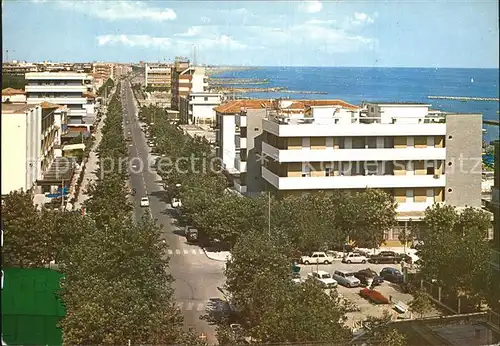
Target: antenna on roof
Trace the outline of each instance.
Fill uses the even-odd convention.
[[[197,49],[196,45],[193,45],[193,66],[197,66]]]

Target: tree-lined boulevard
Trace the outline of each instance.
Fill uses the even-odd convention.
[[[264,194],[257,198],[244,197],[229,191],[227,179],[220,172],[209,143],[203,138],[189,138],[170,121],[161,108],[151,107],[136,110],[129,82],[123,79],[109,105],[98,152],[100,163],[95,183],[89,187],[85,217],[76,212],[36,211],[29,193],[15,192],[5,197],[2,215],[5,225],[4,266],[23,267],[42,267],[55,260],[65,275],[60,293],[68,313],[61,323],[66,344],[173,344],[194,345],[217,341],[222,345],[236,345],[244,340],[254,343],[294,343],[323,342],[329,345],[346,345],[352,337],[352,331],[344,325],[347,303],[334,289],[327,293],[310,279],[299,285],[292,281],[292,263],[297,256],[305,252],[329,249],[350,242],[359,247],[376,248],[384,243],[384,233],[396,225],[396,202],[382,191],[369,189],[352,193],[322,193],[276,199]],[[448,293],[468,297],[478,303],[498,304],[499,298],[489,264],[489,246],[485,235],[492,222],[484,212],[471,208],[459,211],[452,207],[435,205],[427,210],[421,227],[413,227],[403,240],[419,239],[420,276],[439,285]],[[232,258],[226,265],[192,253],[200,251],[198,245],[188,244],[179,230],[183,225],[192,225],[200,231],[200,245],[231,249]],[[371,345],[406,345],[405,336],[387,327],[390,316],[368,318],[367,323],[378,328],[371,329]],[[140,121],[148,124],[149,137],[154,141],[152,152],[182,165],[178,170],[147,169],[130,174],[132,158],[154,165]],[[409,308],[419,317],[429,309],[430,303],[423,292],[417,291]],[[229,298],[231,309],[214,311],[210,309],[212,302]],[[182,199],[182,207],[174,212],[169,204],[173,197]],[[149,208],[140,207],[141,197],[149,197]],[[187,254],[167,256],[168,249]],[[202,332],[207,339],[198,338]]]

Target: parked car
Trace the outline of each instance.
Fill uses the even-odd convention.
[[[350,288],[353,287],[357,287],[361,284],[360,280],[355,277],[354,273],[338,270],[336,270],[333,274],[333,279],[338,282],[337,283]]]
[[[365,268],[365,269],[360,270],[354,274],[355,277],[360,280],[361,284],[367,287],[370,287],[380,285],[384,281],[383,277],[379,276],[378,273],[377,273],[369,268]]]
[[[356,252],[352,252],[343,257],[342,262],[345,263],[349,264],[354,263],[365,263],[368,261],[367,257],[361,254]]]
[[[315,281],[321,284],[323,287],[328,288],[333,288],[337,287],[338,283],[334,280],[330,274],[325,271],[312,271],[314,272],[308,274],[308,277],[312,278]]]
[[[386,280],[393,283],[399,283],[403,282],[403,275],[398,269],[389,267],[383,268],[379,275],[385,279],[383,280]]]
[[[359,291],[360,296],[366,299],[367,299],[373,303],[378,304],[389,304],[389,299],[387,298],[381,293],[375,290],[367,288],[365,288]]]
[[[173,198],[171,202],[171,206],[174,208],[180,208],[182,205],[181,200],[177,198]]]
[[[381,251],[379,254],[373,255],[369,258],[370,262],[377,264],[397,264],[401,262],[403,258],[398,254],[397,254],[393,251]]]
[[[149,202],[149,198],[147,197],[142,197],[140,201],[140,206],[143,207],[149,207],[150,203]]]
[[[334,259],[335,258],[330,255],[328,255],[324,252],[314,252],[309,256],[301,256],[300,261],[302,263],[307,265],[310,264],[318,264],[320,263],[325,264],[329,264],[333,263]]]

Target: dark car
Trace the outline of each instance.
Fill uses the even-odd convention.
[[[359,279],[362,285],[367,286],[375,286],[380,285],[384,281],[383,277],[380,276],[374,271],[369,268],[364,269],[357,271],[359,272],[354,273],[354,276]]]
[[[388,268],[383,268],[381,272],[380,271],[380,276],[384,278],[384,280],[386,280],[393,283],[402,283],[403,281],[403,275],[398,269],[387,267]]]
[[[378,264],[378,263],[383,264],[397,264],[401,262],[403,258],[402,257],[402,256],[398,254],[393,251],[381,251],[380,253],[376,255],[372,255],[369,260],[373,263]]]

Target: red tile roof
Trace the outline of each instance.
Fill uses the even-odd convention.
[[[272,106],[270,100],[260,100],[254,99],[252,100],[238,100],[230,101],[219,106],[214,108],[215,111],[224,114],[231,114],[240,113],[241,108],[256,109],[260,109]]]
[[[2,90],[2,95],[10,96],[13,95],[24,95],[25,93],[25,91],[21,89],[7,88]]]
[[[44,101],[45,102],[41,102],[40,104],[43,110],[44,109],[53,109],[58,108],[56,109],[61,109],[65,108],[64,106]]]
[[[216,112],[223,114],[234,114],[240,112],[241,108],[258,109],[269,107],[277,104],[278,100],[270,101],[268,100],[256,99],[254,100],[238,100],[230,101],[214,108]],[[313,106],[339,106],[350,109],[358,109],[358,107],[341,100],[283,100],[285,104],[291,104],[287,107],[282,106],[282,110],[300,111]]]

